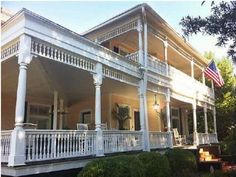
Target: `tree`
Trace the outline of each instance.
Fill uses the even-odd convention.
[[[188,36],[194,34],[201,33],[210,35],[215,36],[217,36],[217,41],[216,45],[219,46],[224,46],[229,43],[228,55],[232,58],[235,63],[236,61],[236,1],[232,1],[230,2],[221,2],[218,4],[212,3],[211,10],[211,15],[207,17],[203,18],[199,16],[197,17],[185,16],[187,17],[182,18],[180,23],[185,36]]]
[[[215,100],[217,123],[217,129],[219,140],[223,140],[225,139],[229,142],[228,137],[232,137],[233,126],[234,127],[236,127],[236,79],[234,75],[233,74],[233,67],[232,62],[229,58],[224,58],[220,60],[216,60],[217,65],[220,70],[225,83],[221,88],[217,87],[214,88],[215,92]],[[203,110],[197,112],[198,121],[197,123],[198,131],[200,132],[204,132],[204,117]],[[212,112],[208,112],[208,128],[209,132],[213,132],[213,117]],[[205,52],[204,57],[210,60],[214,58],[215,58],[215,56],[213,52]],[[189,127],[190,133],[193,129],[192,122],[192,112],[189,112]],[[206,78],[206,85],[211,86],[210,80]]]
[[[217,65],[220,70],[225,83],[222,88],[215,87],[215,101],[217,116],[217,121],[218,135],[220,139],[224,139],[229,135],[232,128],[233,127],[235,127],[236,123],[236,88],[235,90],[236,84],[236,78],[233,74],[233,68],[232,61],[226,58],[223,59],[219,61],[218,61]]]

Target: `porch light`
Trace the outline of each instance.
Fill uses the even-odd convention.
[[[157,113],[158,111],[160,107],[160,106],[157,102],[156,93],[154,97],[155,98],[154,101],[153,108]]]

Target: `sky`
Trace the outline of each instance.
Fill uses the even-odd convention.
[[[7,8],[16,12],[22,8],[26,8],[61,25],[67,28],[80,34],[95,26],[120,13],[131,8],[136,5],[144,2],[148,4],[176,31],[180,34],[182,34],[181,27],[179,23],[182,18],[188,15],[193,16],[199,16],[204,17],[210,15],[210,3],[205,3],[202,7],[201,4],[202,1],[111,1],[45,1],[2,1],[2,7]],[[206,51],[214,51],[216,58],[221,58],[227,55],[227,49],[225,48],[215,46],[216,42],[216,37],[202,35],[198,34],[192,36],[188,38],[190,44],[198,51],[202,54]]]

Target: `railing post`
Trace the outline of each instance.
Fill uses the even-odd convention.
[[[10,148],[10,153],[9,157],[8,166],[15,166],[24,165],[25,163],[26,155],[25,157],[26,138],[25,131],[23,128],[25,109],[26,88],[27,82],[27,67],[29,63],[30,63],[32,59],[31,51],[31,39],[29,36],[23,35],[20,38],[20,44],[18,60],[19,68],[18,82],[17,93],[16,103],[15,114],[15,127],[11,135]]]
[[[104,150],[103,137],[103,133],[101,129],[101,87],[103,78],[102,71],[102,65],[101,63],[97,63],[96,66],[96,74],[93,75],[94,82],[95,86],[95,125],[97,133],[96,138],[96,156],[104,156]]]

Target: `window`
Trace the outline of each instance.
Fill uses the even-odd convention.
[[[28,117],[28,122],[31,123],[37,124],[37,128],[40,129],[50,129],[51,125],[51,120],[50,109],[51,109],[49,105],[30,104],[29,105],[28,114],[27,119]]]

